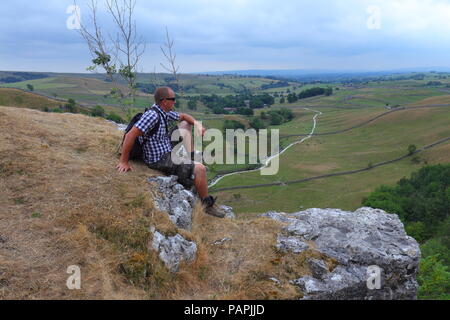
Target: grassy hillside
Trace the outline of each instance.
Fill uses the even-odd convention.
[[[289,107],[295,114],[294,120],[271,128],[280,129],[282,147],[301,138],[284,136],[309,133],[312,128],[315,111],[323,112],[318,119],[316,133],[321,134],[350,128],[382,114],[394,106],[420,106],[450,103],[449,93],[450,77],[432,73],[424,73],[422,79],[409,79],[410,75],[385,77],[383,81],[372,81],[352,83],[314,83],[304,84],[289,81],[288,87],[261,89],[265,85],[275,84],[281,80],[254,77],[195,75],[181,75],[180,82],[187,95],[213,94],[225,95],[247,90],[257,93],[266,92],[300,92],[309,88],[331,86],[334,90],[332,96],[318,96],[282,104],[278,102],[271,108],[255,109],[255,116],[279,107]],[[411,143],[419,147],[448,134],[448,108],[400,111],[344,133],[314,137],[288,151],[282,157],[282,167],[278,175],[271,177],[260,177],[258,173],[240,175],[224,179],[215,188],[229,187],[235,185],[263,183],[299,179],[312,176],[361,168],[402,155]],[[50,74],[45,78],[3,85],[24,87],[28,84],[33,84],[35,90],[91,104],[102,104],[108,114],[113,112],[126,119],[138,111],[119,104],[117,100],[105,95],[111,87],[101,75],[89,74],[84,78],[79,75],[63,74]],[[236,120],[248,126],[251,117],[238,115],[215,115],[200,103],[197,111],[186,110],[186,102],[182,100],[180,111],[187,112],[204,121],[205,127],[222,129],[225,120]],[[329,196],[314,196],[306,202],[308,206],[319,206],[330,205],[356,208],[364,195],[358,188],[358,196],[352,197],[340,193],[338,189],[329,189],[333,196],[342,200],[331,202]],[[174,84],[173,79],[168,74],[138,74],[138,82],[159,85]],[[221,172],[247,167],[247,165],[212,165],[208,174],[209,179]],[[433,151],[446,147],[440,146],[422,153],[422,162],[449,161],[439,153],[439,160],[433,157]],[[280,208],[292,210],[298,209],[297,203],[305,201],[288,199],[278,206],[274,201],[272,209]],[[137,99],[137,105],[141,108],[153,103],[151,95],[142,94]],[[24,98],[4,94],[0,93],[0,99],[9,106]],[[229,192],[220,196],[237,203],[240,199],[236,192]],[[383,174],[374,174],[377,178],[365,190],[369,190],[384,178]],[[249,198],[258,197],[261,189],[247,190]],[[20,106],[38,106],[39,102],[25,100]],[[338,178],[323,179],[323,189],[331,188],[328,182]],[[402,174],[408,174],[412,171],[406,166],[404,171],[388,181],[393,181]],[[264,211],[266,207],[264,202],[256,209]],[[389,170],[388,166],[372,170]],[[401,165],[401,161],[393,165],[393,169]],[[251,210],[240,207],[243,213]]]
[[[397,162],[358,173],[293,184],[216,192],[219,202],[233,207],[238,216],[236,221],[220,220],[205,216],[199,207],[195,210],[193,232],[177,230],[163,213],[155,209],[145,179],[159,173],[133,162],[134,171],[124,174],[116,173],[117,156],[115,152],[123,134],[103,119],[76,114],[45,113],[30,109],[57,108],[69,98],[75,99],[77,103],[102,104],[107,113],[115,112],[124,118],[137,111],[107,95],[111,88],[101,75],[50,74],[46,76],[29,74],[26,81],[0,85],[0,113],[0,239],[6,241],[0,248],[0,299],[44,298],[59,299],[148,299],[295,299],[302,295],[286,280],[311,272],[302,262],[315,253],[307,251],[299,257],[277,253],[272,248],[281,225],[273,221],[255,218],[255,214],[271,210],[291,212],[310,207],[329,207],[351,210],[360,207],[363,199],[382,184],[391,185],[427,164],[450,163],[450,142],[444,143]],[[309,83],[289,82],[287,87],[261,89],[265,85],[274,85],[278,80],[262,78],[227,76],[183,75],[181,81],[187,95],[213,94],[226,95],[248,90],[254,93],[269,92],[300,92],[308,88],[332,86],[335,90],[331,96],[318,96],[280,105],[278,96],[274,107],[255,110],[255,116],[283,106],[292,110],[295,116],[292,121],[268,128],[280,129],[282,146],[302,138],[294,135],[309,133],[313,126],[312,118],[318,112],[323,113],[317,118],[316,135],[281,155],[280,170],[276,176],[262,176],[258,173],[246,173],[224,178],[215,188],[288,181],[363,168],[404,155],[412,143],[418,148],[450,136],[450,95],[450,79],[429,73],[421,80],[410,79],[353,83]],[[168,234],[182,233],[186,238],[196,240],[199,248],[197,261],[192,265],[183,267],[178,275],[169,274],[152,252],[147,251],[150,225]],[[205,127],[222,129],[225,120],[236,120],[248,126],[251,117],[239,115],[216,115],[200,104],[195,112],[187,111],[199,119],[204,119]],[[82,265],[83,286],[81,291],[68,291],[65,285],[67,265]],[[141,74],[137,80],[142,83],[164,85],[173,81],[168,75]],[[153,102],[151,95],[141,93],[137,100],[137,107],[147,106]],[[230,236],[234,240],[221,247],[212,246],[213,241]],[[210,177],[217,171],[244,166],[217,165],[208,173]],[[57,98],[51,99],[27,91],[27,84],[33,84],[35,92]],[[407,109],[384,114],[397,104]],[[268,280],[270,275],[282,281],[280,287]],[[444,105],[439,107],[414,109],[415,106]],[[353,129],[333,134],[326,134],[347,129]],[[381,115],[378,119],[362,124]]]
[[[111,98],[109,94],[114,86],[112,84],[99,79],[75,77],[67,77],[59,76],[57,77],[50,77],[41,79],[3,84],[0,86],[7,88],[17,88],[27,90],[27,85],[32,85],[37,93],[41,93],[51,97],[66,99],[72,98],[79,102],[89,104],[118,105],[122,104],[119,100]],[[118,85],[124,94],[127,94],[129,91],[125,85]],[[145,93],[139,93],[140,99],[144,99],[148,97]]]
[[[47,73],[45,78],[33,79],[9,83],[0,83],[0,87],[15,88],[26,90],[28,84],[32,85],[35,91],[45,94],[52,97],[57,97],[67,99],[72,98],[80,102],[89,104],[113,105],[118,106],[125,105],[125,101],[119,101],[108,96],[113,86],[111,83],[105,81],[105,76],[100,74],[61,74]],[[289,81],[288,85],[280,88],[268,89],[263,90],[262,86],[279,83],[282,81],[264,78],[232,76],[230,75],[219,76],[197,75],[181,74],[179,84],[184,88],[178,93],[193,96],[203,94],[212,95],[210,94],[225,95],[234,94],[248,90],[252,92],[272,92],[282,90],[293,89],[298,83]],[[142,107],[148,105],[149,95],[153,94],[155,86],[175,85],[176,83],[171,75],[165,74],[138,74],[137,82],[146,85],[151,85],[148,90],[139,90],[136,106]],[[129,91],[123,81],[119,79],[119,87],[125,94]],[[19,81],[24,77],[16,76]],[[8,76],[14,78],[15,73]]]
[[[277,253],[274,248],[276,237],[282,226],[275,221],[266,219],[246,220],[222,220],[205,215],[199,207],[195,211],[192,232],[177,230],[165,214],[154,208],[146,179],[158,173],[141,164],[133,163],[134,171],[121,175],[114,170],[118,160],[115,151],[122,134],[115,126],[101,119],[77,114],[58,114],[20,108],[0,107],[0,200],[1,278],[0,299],[296,299],[302,295],[288,280],[311,272],[304,262],[307,257],[319,258],[318,253],[310,250],[299,255]],[[177,275],[170,274],[147,246],[150,239],[150,225],[167,234],[181,233],[187,239],[196,240],[198,247],[197,260],[191,265],[183,266]],[[67,290],[67,268],[70,264],[80,266],[82,274],[82,290]],[[228,236],[234,240],[221,246],[214,246],[213,242]],[[269,275],[282,281],[280,286],[269,280]]]
[[[415,109],[394,112],[364,126],[339,134],[313,137],[302,144],[295,146],[281,156],[279,173],[274,176],[262,176],[258,173],[244,173],[225,178],[214,187],[216,188],[296,180],[325,174],[365,168],[376,163],[393,159],[408,153],[407,147],[412,144],[420,147],[450,136],[450,129],[448,125],[450,117],[450,107]],[[232,206],[239,203],[238,212],[249,213],[270,210],[298,211],[301,207],[334,207],[352,211],[359,207],[363,198],[379,185],[394,183],[401,178],[409,175],[426,163],[433,164],[450,162],[450,144],[446,143],[420,153],[417,164],[410,158],[365,172],[346,176],[334,177],[291,185],[227,191],[218,193],[219,197]],[[344,111],[341,117],[338,110],[322,110],[323,115],[319,117],[317,133],[321,133],[347,127],[363,121],[373,115],[381,114],[379,109]],[[312,122],[304,118],[302,121]]]
[[[51,99],[37,95],[32,93],[28,93],[21,90],[5,88],[0,88],[0,105],[5,106],[9,106],[31,108],[43,110],[46,107],[50,109],[59,107],[63,102]]]

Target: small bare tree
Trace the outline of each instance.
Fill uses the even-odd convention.
[[[174,42],[170,37],[167,26],[166,28],[166,43],[162,46],[160,47],[162,52],[168,63],[168,65],[161,63],[161,65],[163,68],[174,76],[175,83],[176,83],[177,90],[182,96],[182,88],[180,84],[178,71],[180,67],[176,65],[176,55],[174,52]]]
[[[112,57],[117,55],[111,51],[115,50],[110,46],[108,46],[103,35],[98,19],[97,12],[97,1],[91,0],[90,4],[88,4],[90,11],[90,20],[92,24],[93,31],[89,31],[88,27],[83,23],[78,15],[78,11],[76,11],[77,17],[80,24],[79,34],[83,37],[87,44],[91,55],[93,59],[92,62],[94,64],[86,69],[90,71],[97,71],[98,66],[105,71],[108,78],[113,85],[111,94],[121,94],[117,84],[116,77],[117,72],[115,62],[116,61],[112,61]],[[74,4],[76,7],[76,3],[74,0]]]
[[[134,0],[106,0],[106,6],[113,19],[118,30],[115,38],[110,38],[116,49],[116,58],[120,65],[118,72],[127,83],[130,90],[130,95],[135,103],[136,90],[137,70],[138,65],[145,51],[146,45],[144,40],[142,37],[138,37],[137,33],[136,22],[133,17],[136,1]]]
[[[93,71],[100,67],[104,70],[114,87],[111,93],[115,93],[117,97],[123,98],[123,93],[119,90],[117,75],[121,76],[127,84],[129,89],[128,96],[132,96],[133,104],[135,105],[137,73],[138,64],[145,51],[146,44],[142,37],[138,38],[137,33],[136,23],[133,17],[136,1],[134,0],[105,0],[104,3],[108,12],[113,19],[116,31],[109,33],[108,42],[103,35],[98,18],[97,0],[92,0],[89,6],[90,12],[90,21],[93,26],[93,31],[89,31],[85,24],[82,23],[79,16],[80,28],[79,32],[86,42],[93,59],[92,61],[94,65],[87,69]],[[111,33],[116,35],[111,37]]]

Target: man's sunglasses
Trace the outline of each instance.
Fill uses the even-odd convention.
[[[161,100],[163,100],[166,99],[164,100],[176,101],[176,98],[174,97],[172,98],[165,98]]]

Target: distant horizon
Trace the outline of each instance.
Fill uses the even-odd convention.
[[[431,66],[429,67],[417,67],[393,69],[379,69],[375,70],[365,69],[299,69],[301,68],[293,69],[251,69],[229,70],[220,70],[198,71],[179,73],[180,74],[197,74],[199,75],[216,74],[251,73],[253,72],[258,73],[264,73],[266,74],[271,72],[280,73],[284,72],[294,74],[297,72],[302,75],[319,74],[343,74],[352,73],[356,74],[367,73],[398,73],[421,72],[450,72],[450,67],[438,66]],[[44,70],[46,71],[24,70],[0,70],[0,72],[19,72],[42,73],[69,74],[83,74],[87,75],[102,74],[107,74],[104,72],[88,72],[52,71]],[[152,74],[153,72],[138,72],[138,74]],[[156,72],[158,74],[172,74],[168,72]]]

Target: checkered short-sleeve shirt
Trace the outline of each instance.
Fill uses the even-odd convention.
[[[156,105],[152,105],[160,111],[159,116],[157,111],[151,109],[145,112],[140,119],[134,126],[141,131],[144,132],[143,136],[139,136],[138,138],[143,147],[143,154],[144,162],[148,163],[153,163],[158,161],[165,154],[172,151],[172,147],[170,138],[167,133],[166,123],[170,121],[180,121],[180,113],[173,111],[166,112]],[[148,134],[154,127],[160,121],[159,129],[153,136],[149,137]],[[166,121],[161,117],[165,117]]]

